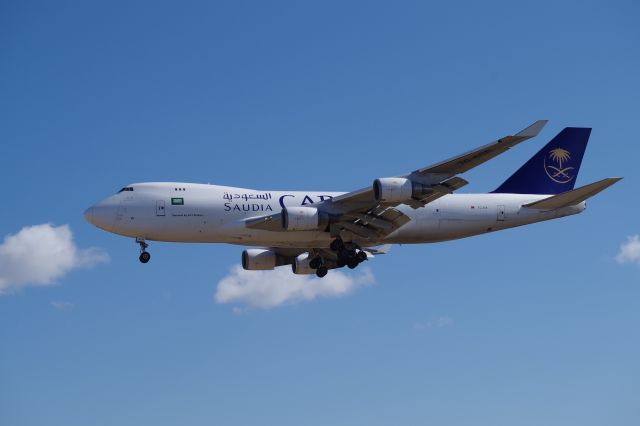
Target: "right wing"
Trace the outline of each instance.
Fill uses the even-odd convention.
[[[330,216],[330,222],[328,229],[333,237],[342,236],[346,232],[365,242],[375,242],[385,237],[409,221],[409,217],[394,207],[403,204],[416,208],[421,207],[468,184],[466,180],[455,175],[469,170],[503,153],[514,146],[537,135],[546,124],[547,120],[540,120],[514,135],[506,136],[486,145],[446,160],[391,179],[409,182],[411,195],[404,199],[390,202],[377,200],[372,186],[309,205]],[[277,231],[283,231],[281,212],[271,215],[249,219],[244,223],[250,228]]]
[[[466,180],[453,176],[467,171],[505,152],[514,146],[538,135],[548,120],[539,120],[512,136],[506,136],[488,144],[430,166],[425,167],[404,175],[398,176],[424,185],[431,188],[432,192],[417,201],[425,201],[423,205],[451,192],[467,184]],[[338,196],[327,202],[336,207],[340,210],[360,209],[371,205],[374,199],[372,186]]]

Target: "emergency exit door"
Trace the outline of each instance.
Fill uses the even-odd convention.
[[[504,221],[505,219],[505,206],[503,205],[498,205],[497,208],[497,220],[500,221]]]
[[[165,216],[165,201],[163,200],[157,200],[156,205],[156,215],[159,216]]]

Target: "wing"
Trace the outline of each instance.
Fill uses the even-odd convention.
[[[356,240],[364,247],[373,245],[408,222],[410,218],[399,210],[391,206],[376,205],[372,208],[354,209],[337,214],[331,214],[332,221],[327,227],[332,237],[341,236],[343,240],[349,241]],[[284,231],[282,223],[282,213],[276,213],[270,215],[247,219],[244,227],[276,232]],[[309,206],[320,208],[320,203],[316,203]],[[352,232],[354,239],[350,233],[347,237],[343,232]]]
[[[365,246],[379,241],[409,221],[409,217],[395,207],[402,204],[417,208],[421,207],[468,184],[466,180],[455,175],[469,170],[505,152],[514,146],[537,135],[548,121],[540,120],[514,135],[506,136],[486,145],[440,162],[391,179],[399,184],[403,182],[402,190],[408,191],[408,196],[400,199],[382,200],[374,191],[375,185],[338,196],[338,197],[309,205],[330,216],[328,229],[332,237],[340,237],[348,241],[353,239]],[[249,219],[244,223],[250,228],[277,231],[283,230],[281,213]]]
[[[431,188],[432,192],[426,195],[421,200],[427,201],[423,205],[457,189],[467,184],[466,180],[453,176],[467,171],[505,152],[514,146],[538,135],[548,120],[539,120],[528,127],[512,136],[506,136],[486,145],[427,167],[419,169],[399,177],[420,183]],[[357,204],[370,205],[374,197],[373,187],[368,187],[339,196],[328,202],[342,208],[349,206],[358,209]]]

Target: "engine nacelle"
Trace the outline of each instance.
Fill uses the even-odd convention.
[[[275,268],[277,260],[277,255],[273,251],[265,249],[247,249],[242,252],[242,265],[245,270],[271,270]]]
[[[300,231],[317,230],[327,226],[329,218],[327,214],[319,211],[314,207],[309,207],[302,206],[298,207],[286,207],[282,209],[282,226],[284,230],[291,231]]]
[[[294,274],[308,275],[309,274],[315,274],[316,270],[310,267],[309,262],[310,260],[307,252],[296,257],[292,265],[292,270]]]
[[[375,200],[379,202],[403,202],[412,198],[413,192],[413,184],[411,180],[404,178],[398,178],[395,177],[391,178],[382,178],[374,180],[373,186],[374,196]]]

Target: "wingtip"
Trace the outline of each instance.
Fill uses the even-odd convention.
[[[538,120],[523,130],[516,134],[516,136],[527,137],[529,138],[537,136],[544,127],[547,124],[548,120]]]
[[[604,188],[607,188],[615,184],[624,178],[622,177],[608,177],[610,178],[605,178],[595,183],[604,185]]]

